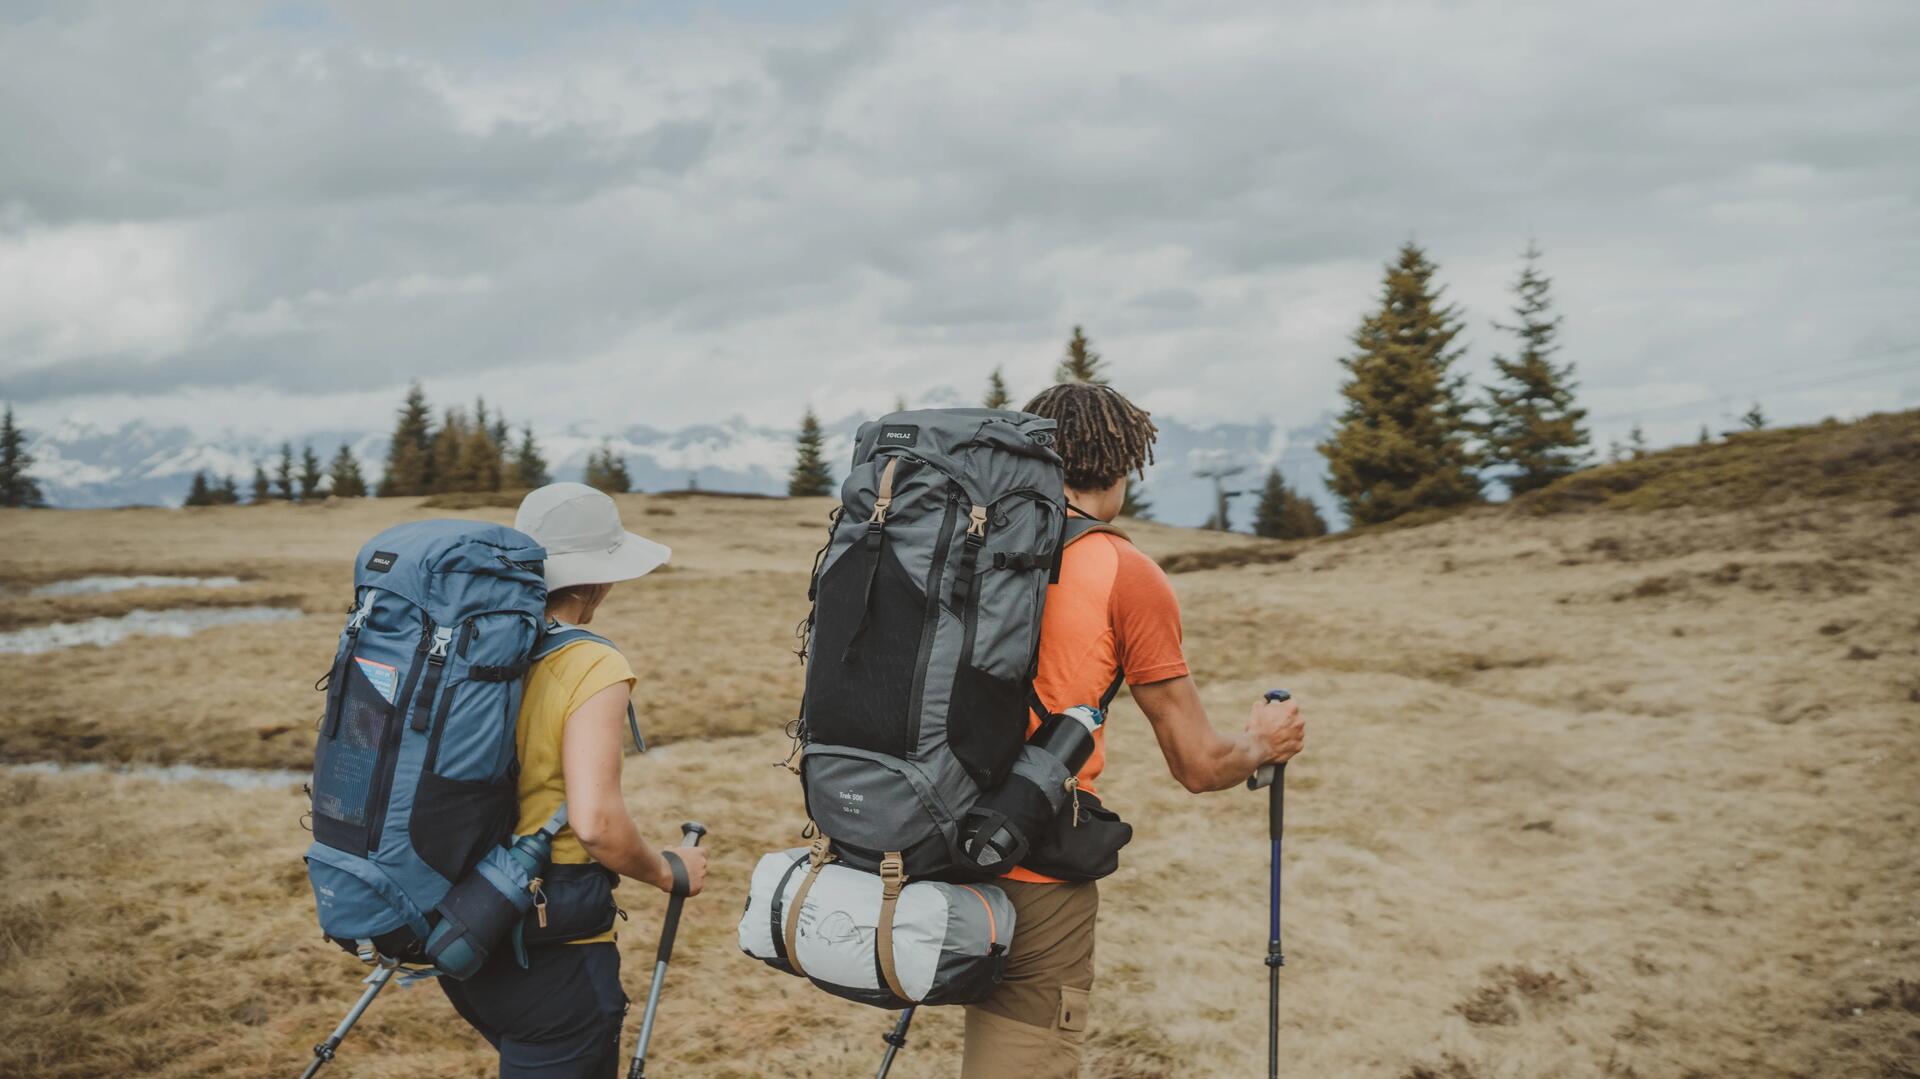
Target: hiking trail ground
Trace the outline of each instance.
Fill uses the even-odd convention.
[[[1134,538],[1175,572],[1190,660],[1216,723],[1237,728],[1263,688],[1287,685],[1309,719],[1307,752],[1288,770],[1284,1074],[1402,1079],[1515,1079],[1540,1076],[1920,1077],[1920,516],[1908,492],[1875,481],[1809,498],[1691,493],[1664,509],[1652,482],[1597,474],[1562,504],[1487,508],[1434,523],[1291,546],[1141,523]],[[293,1076],[354,999],[363,967],[319,939],[300,855],[307,840],[299,787],[253,790],[101,774],[0,773],[0,1076]],[[761,852],[795,844],[803,820],[798,785],[779,767],[802,681],[793,639],[829,502],[623,496],[628,525],[675,547],[672,569],[616,590],[595,626],[622,645],[642,678],[635,700],[656,752],[627,762],[627,797],[652,840],[671,843],[683,818],[705,821],[715,864],[706,895],[688,902],[652,1052],[658,1073],[689,1078],[870,1075],[892,1016],[830,997],[739,954],[733,939],[748,873]],[[0,630],[185,605],[295,605],[304,618],[34,655],[0,655],[0,759],[306,768],[323,672],[350,595],[352,553],[380,527],[448,512],[403,499],[320,506],[0,513]],[[1104,883],[1088,1073],[1092,1077],[1252,1076],[1265,1073],[1266,799],[1242,790],[1192,797],[1171,780],[1139,711],[1124,696],[1114,709],[1102,796],[1137,827],[1119,874]],[[492,1057],[431,985],[383,993],[327,1073],[344,1078],[493,1075]],[[628,882],[620,890],[626,990],[642,1001],[665,897]],[[28,597],[25,586],[90,574],[240,575],[241,586]],[[961,1025],[957,1009],[927,1009],[893,1073],[903,1079],[955,1074]],[[1828,479],[1886,465],[1843,457]],[[1631,487],[1641,501],[1613,509],[1608,498]],[[510,508],[458,513],[509,522]]]

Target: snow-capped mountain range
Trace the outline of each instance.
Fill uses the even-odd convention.
[[[160,427],[137,421],[114,429],[74,420],[46,432],[29,431],[34,474],[51,505],[70,508],[180,504],[196,471],[234,476],[244,494],[257,464],[273,470],[280,440],[253,436],[197,436],[186,427]],[[755,425],[740,417],[668,430],[639,425],[611,433],[575,429],[535,434],[555,478],[579,479],[589,453],[605,443],[625,458],[636,489],[658,491],[696,486],[708,490],[782,494],[793,459],[795,431]],[[1284,429],[1270,422],[1199,426],[1157,415],[1160,436],[1144,490],[1157,520],[1197,526],[1212,514],[1212,481],[1194,474],[1223,464],[1246,466],[1225,483],[1250,493],[1234,500],[1234,524],[1248,529],[1255,495],[1268,467],[1278,467],[1292,488],[1314,499],[1333,524],[1338,513],[1324,483],[1324,462],[1314,448],[1331,430],[1331,416],[1304,427]],[[309,443],[325,463],[344,442],[354,451],[371,485],[378,480],[387,449],[388,433],[360,430],[311,431],[293,440],[296,450]],[[824,423],[827,457],[842,471],[862,416],[852,415]],[[961,404],[956,395],[934,393],[919,405]]]

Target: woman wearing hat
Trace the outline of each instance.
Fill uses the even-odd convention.
[[[537,943],[530,929],[525,970],[506,947],[469,981],[439,980],[457,1011],[499,1050],[501,1077],[613,1077],[618,1072],[619,1036],[627,1001],[620,982],[610,889],[616,874],[669,891],[673,880],[668,858],[682,861],[694,895],[703,888],[707,855],[700,847],[659,851],[645,841],[622,801],[621,776],[628,703],[636,677],[621,652],[600,638],[585,637],[549,654],[530,669],[517,722],[519,835],[537,830],[565,801],[570,822],[555,836],[543,907],[549,911],[548,937]],[[544,546],[549,630],[588,624],[615,584],[642,576],[667,562],[670,549],[625,530],[611,497],[581,483],[556,483],[530,492],[520,506],[514,526]]]

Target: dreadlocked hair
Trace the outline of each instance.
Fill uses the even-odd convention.
[[[1064,461],[1066,486],[1082,491],[1104,490],[1131,472],[1144,475],[1144,468],[1153,462],[1153,444],[1158,431],[1147,412],[1137,407],[1108,385],[1074,381],[1056,385],[1039,393],[1023,407],[1025,412],[1057,421],[1055,448]]]

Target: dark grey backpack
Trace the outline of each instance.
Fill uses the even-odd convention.
[[[810,592],[806,687],[801,716],[801,771],[808,812],[839,861],[858,869],[953,881],[990,876],[961,853],[961,823],[975,802],[1019,773],[1047,766],[1024,751],[1030,704],[1044,709],[1032,690],[1047,585],[1056,577],[1068,526],[1061,461],[1052,448],[1055,421],[1017,412],[971,408],[899,412],[862,425],[831,535],[817,560]],[[1063,771],[1033,778],[1051,787],[1067,778]],[[1075,535],[1097,523],[1076,521]],[[1046,702],[1059,709],[1082,702]]]

